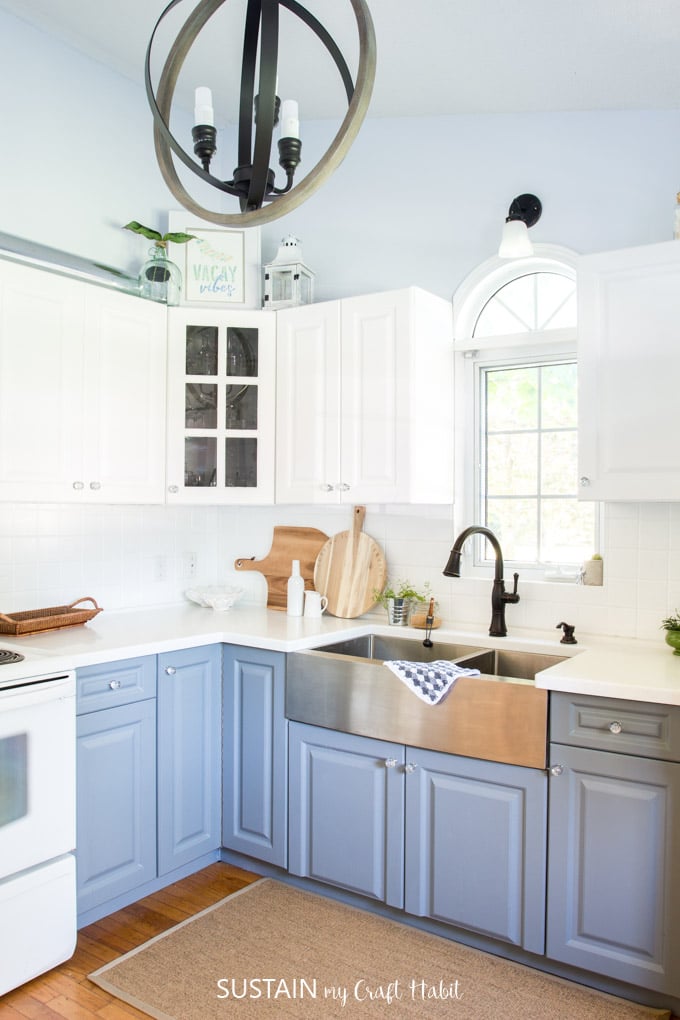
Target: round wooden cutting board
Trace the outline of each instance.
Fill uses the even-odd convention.
[[[370,610],[376,601],[373,591],[383,591],[387,576],[387,566],[384,554],[377,542],[362,531],[366,507],[358,506],[353,509],[352,531],[344,531],[330,538],[319,551],[314,570],[314,584],[316,589],[328,598],[327,612],[341,618],[355,618]]]

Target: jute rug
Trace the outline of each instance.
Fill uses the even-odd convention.
[[[649,1009],[534,970],[269,879],[261,879],[88,976],[113,995],[161,1020],[215,1020],[281,1017],[360,1020],[444,1017],[454,1020],[649,1020],[670,1017],[669,1012]]]

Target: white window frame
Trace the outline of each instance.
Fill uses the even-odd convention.
[[[473,337],[475,324],[487,302],[504,286],[521,276],[544,272],[557,273],[576,281],[577,252],[551,245],[535,245],[535,255],[528,258],[507,260],[495,257],[478,266],[461,284],[453,297],[455,366],[456,450],[456,492],[464,494],[454,509],[456,532],[472,524],[478,524],[482,463],[480,410],[480,373],[482,368],[518,364],[547,364],[552,361],[577,360],[577,327],[481,338]],[[467,572],[472,576],[488,576],[494,567],[491,561],[481,559],[485,544],[481,539],[467,543]],[[546,567],[516,563],[524,577],[533,580],[545,580]],[[601,513],[596,513],[596,541],[601,534]],[[507,560],[512,567],[516,562]]]

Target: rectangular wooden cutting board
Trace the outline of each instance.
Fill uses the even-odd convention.
[[[287,582],[292,570],[292,562],[295,558],[300,561],[300,572],[305,582],[305,589],[314,589],[314,567],[319,552],[328,540],[328,536],[318,529],[302,527],[274,526],[272,544],[268,555],[259,561],[254,558],[240,558],[235,561],[234,569],[238,571],[255,571],[264,574],[268,587],[267,607],[285,611],[287,606]]]

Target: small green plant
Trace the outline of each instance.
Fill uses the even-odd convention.
[[[422,592],[418,591],[411,583],[408,579],[404,580],[392,581],[388,580],[386,585],[382,592],[374,588],[373,596],[378,604],[386,608],[390,599],[408,599],[423,602],[430,598],[430,585],[428,581],[424,584]]]
[[[166,250],[168,242],[175,243],[186,243],[195,238],[195,235],[182,232],[171,232],[163,234],[156,230],[147,227],[141,224],[137,221],[131,221],[123,227],[139,234],[153,241],[156,246]]]
[[[674,614],[662,620],[661,628],[670,631],[680,631],[680,613],[676,607]]]

